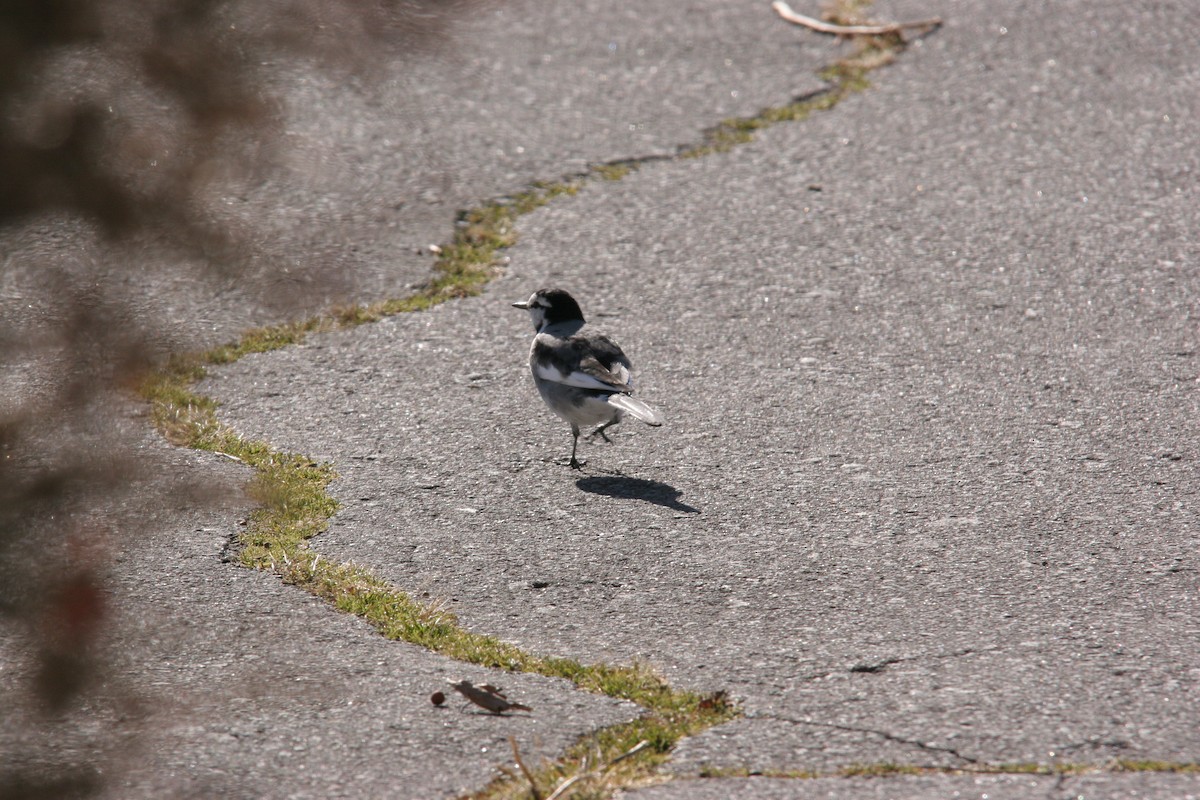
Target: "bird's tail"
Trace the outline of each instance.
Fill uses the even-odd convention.
[[[625,394],[615,394],[608,397],[609,404],[617,407],[645,423],[654,426],[661,426],[665,420],[659,412],[643,402]]]

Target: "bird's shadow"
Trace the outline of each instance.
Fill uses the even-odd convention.
[[[576,484],[579,489],[589,493],[613,497],[637,499],[649,502],[685,513],[699,513],[700,509],[679,501],[682,491],[666,483],[620,475],[612,476],[590,476],[577,479]]]

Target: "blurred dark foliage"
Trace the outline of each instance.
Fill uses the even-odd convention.
[[[0,671],[5,675],[0,700],[10,736],[22,725],[30,728],[28,751],[0,755],[0,797],[81,797],[104,793],[113,765],[92,763],[86,755],[55,752],[53,744],[106,676],[105,640],[114,590],[107,577],[113,542],[137,535],[136,503],[130,499],[144,475],[113,409],[130,404],[130,388],[158,355],[162,331],[140,316],[128,294],[107,289],[103,281],[125,268],[121,248],[148,237],[170,243],[225,279],[236,278],[246,234],[212,213],[211,195],[221,183],[269,170],[270,152],[283,123],[269,67],[282,59],[301,68],[341,71],[367,81],[378,63],[434,48],[465,3],[431,0],[0,0],[0,279],[11,266],[3,245],[11,230],[44,218],[96,232],[114,258],[85,276],[49,243],[36,267],[46,302],[7,297],[0,307]],[[36,752],[36,742],[51,742],[49,752]]]
[[[0,222],[49,210],[69,210],[95,221],[112,237],[142,228],[165,228],[195,244],[225,231],[207,229],[202,207],[194,201],[210,181],[229,168],[241,141],[262,142],[272,127],[276,108],[261,81],[261,65],[277,58],[305,58],[319,67],[364,72],[399,49],[409,51],[436,44],[438,31],[462,4],[443,0],[262,0],[258,1],[173,0],[4,0],[0,10],[0,167],[5,186],[0,196]]]

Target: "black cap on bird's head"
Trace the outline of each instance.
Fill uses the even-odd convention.
[[[574,298],[563,289],[540,289],[532,294],[527,301],[512,304],[513,307],[528,310],[536,330],[541,330],[547,326],[566,321],[577,321],[581,323],[585,321],[580,307]]]

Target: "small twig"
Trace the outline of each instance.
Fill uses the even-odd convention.
[[[224,457],[233,461],[245,464],[245,460],[235,455],[221,451],[212,451],[216,455]]]
[[[881,35],[900,32],[906,29],[917,28],[931,28],[940,26],[942,22],[941,18],[932,18],[927,20],[904,23],[892,23],[876,25],[841,25],[830,23],[800,14],[792,10],[788,4],[782,0],[775,0],[771,6],[785,21],[804,26],[819,32],[842,36],[871,35]]]
[[[546,800],[558,800],[567,789],[582,778],[586,777],[589,773],[579,773],[565,780],[553,793],[546,798]]]
[[[604,770],[606,771],[614,765],[634,755],[649,746],[650,742],[647,740],[642,740],[632,748],[624,753],[612,759],[605,765]]]
[[[515,736],[510,735],[509,739],[513,754],[516,764],[529,782],[531,795],[533,800],[542,800],[542,796],[533,776],[521,757]]]
[[[559,785],[546,800],[556,800],[572,785],[590,773],[587,767],[589,757],[585,754],[581,759],[580,770],[576,775],[572,776]]]

